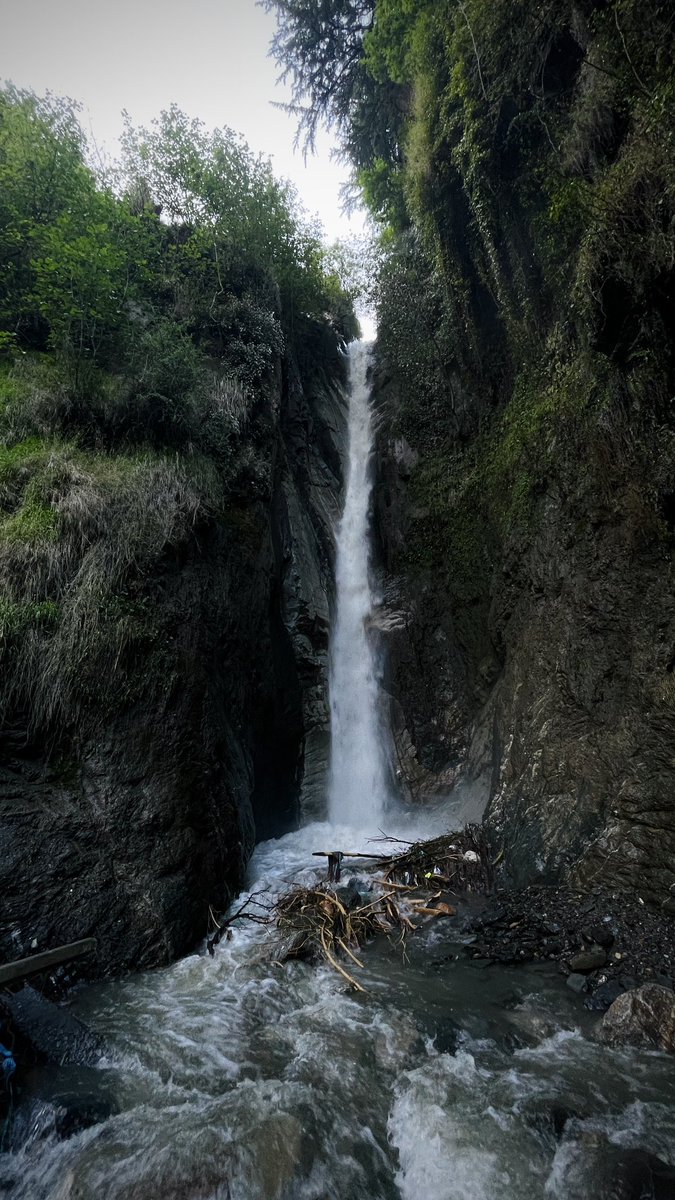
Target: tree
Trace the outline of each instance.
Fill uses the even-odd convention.
[[[232,298],[241,299],[243,294],[263,300],[270,310],[280,309],[287,331],[298,332],[306,316],[321,318],[330,307],[333,294],[327,291],[320,234],[307,220],[292,185],[274,178],[269,160],[253,153],[241,137],[226,127],[209,132],[201,122],[189,119],[174,105],[148,128],[133,129],[128,119],[123,140],[125,187],[135,196],[150,196],[170,221],[171,278],[178,304],[178,319],[218,340],[218,326],[228,323]]]
[[[43,232],[61,217],[80,210],[93,189],[92,180],[84,161],[84,140],[77,118],[77,106],[70,100],[47,96],[42,98],[9,85],[0,91],[0,262],[0,329],[14,333],[21,339],[42,339],[45,335],[26,301],[34,282],[32,263]]]
[[[356,181],[361,182],[360,173],[370,171],[377,162],[385,162],[390,166],[401,166],[403,161],[402,137],[409,97],[406,85],[385,72],[375,73],[367,51],[376,26],[376,3],[372,0],[262,0],[266,9],[278,13],[278,30],[272,42],[272,52],[282,69],[281,80],[291,82],[292,102],[286,107],[298,117],[298,138],[306,150],[313,150],[317,130],[322,121],[336,128],[344,157],[354,165]],[[374,214],[381,216],[376,205]]]

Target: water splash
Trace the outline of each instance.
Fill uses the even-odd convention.
[[[337,607],[331,646],[330,688],[331,704],[331,762],[329,792],[329,815],[333,822],[376,829],[385,807],[388,793],[386,765],[381,725],[379,688],[374,648],[367,628],[375,606],[370,574],[369,508],[372,485],[370,465],[373,443],[373,427],[367,376],[371,347],[361,341],[350,346],[348,474],[344,509],[337,535],[336,578]]]

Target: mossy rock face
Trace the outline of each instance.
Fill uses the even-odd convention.
[[[657,898],[675,881],[672,871],[675,781],[665,748],[674,731],[670,677],[675,630],[672,604],[675,342],[672,314],[675,297],[675,83],[670,12],[662,0],[621,0],[612,6],[558,2],[545,13],[531,0],[505,5],[470,0],[464,5],[387,6],[376,19],[370,52],[380,71],[392,70],[412,97],[404,124],[405,162],[395,167],[413,225],[392,235],[380,285],[379,317],[381,434],[378,516],[383,552],[407,620],[391,637],[390,687],[418,759],[440,778],[449,767],[485,777],[493,800],[489,818],[513,878],[591,877],[594,871],[615,870],[623,882]],[[394,448],[405,438],[412,467],[399,473]],[[399,14],[396,53],[390,39],[393,9]],[[632,759],[640,744],[641,780]]]
[[[0,950],[7,959],[29,949],[32,938],[59,943],[92,934],[100,940],[95,973],[150,967],[189,950],[204,936],[209,905],[217,912],[241,885],[256,833],[273,836],[297,821],[299,805],[323,802],[328,755],[327,661],[334,522],[340,508],[346,408],[333,361],[318,364],[307,386],[295,364],[286,364],[288,383],[258,396],[255,419],[227,468],[196,452],[181,456],[128,445],[110,451],[55,436],[10,440],[0,450],[0,848]],[[317,372],[330,378],[330,388],[317,385]]]

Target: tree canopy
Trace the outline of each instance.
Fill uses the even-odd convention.
[[[325,325],[336,339],[353,336],[356,330],[352,306],[316,229],[306,217],[290,184],[275,179],[268,161],[252,151],[238,134],[227,128],[211,131],[173,106],[147,128],[136,128],[126,119],[121,162],[105,181],[92,168],[74,102],[8,87],[0,93],[0,350],[6,354],[49,351],[60,364],[78,410],[92,414],[96,372],[104,371],[122,381],[137,409],[124,420],[125,429],[149,432],[148,421],[138,421],[142,397],[160,393],[174,412],[180,387],[186,404],[214,368],[232,380],[232,386],[252,395],[285,347],[293,349],[316,324]],[[185,370],[178,368],[172,342]]]

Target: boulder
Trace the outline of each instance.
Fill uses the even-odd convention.
[[[610,1046],[631,1045],[655,1048],[675,1053],[675,992],[659,984],[647,983],[620,996],[613,1002],[601,1021],[596,1032],[597,1039]]]

